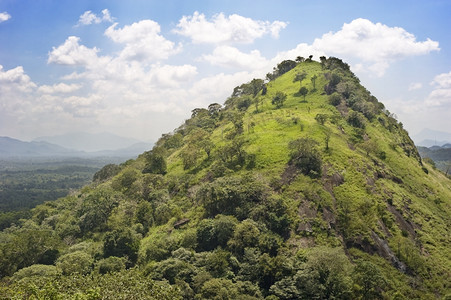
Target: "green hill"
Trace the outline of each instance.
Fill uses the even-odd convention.
[[[424,147],[417,147],[420,154],[423,159],[434,167],[435,167],[442,171],[446,174],[450,174],[451,166],[451,148],[449,144],[446,144],[441,147],[439,146],[428,147],[430,148]]]
[[[362,86],[346,64],[338,59],[321,57],[321,62],[301,59],[281,62],[267,77],[270,81],[255,79],[234,89],[224,106],[214,103],[205,108],[194,108],[191,118],[173,132],[162,136],[153,149],[123,164],[106,166],[95,175],[93,183],[70,196],[38,206],[33,211],[33,217],[0,233],[0,273],[3,278],[0,294],[6,298],[42,297],[89,299],[262,299],[432,299],[450,296],[450,227],[451,181],[444,174],[423,163],[412,141],[400,123]]]

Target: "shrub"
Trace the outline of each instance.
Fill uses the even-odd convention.
[[[276,108],[278,108],[282,107],[287,97],[287,96],[284,92],[278,91],[275,96],[274,96],[272,100],[272,104],[276,106]]]
[[[341,96],[337,93],[335,92],[331,94],[328,98],[329,103],[334,106],[338,106],[341,102]]]
[[[290,164],[294,165],[305,175],[309,176],[313,178],[321,176],[321,168],[322,162],[321,157],[319,153],[316,148],[318,144],[316,141],[310,138],[300,138],[289,143],[289,147],[291,151],[290,160]]]
[[[76,251],[62,256],[57,260],[56,265],[57,268],[62,271],[63,275],[82,274],[82,275],[90,273],[92,269],[93,262],[93,258],[88,254],[82,251]]]
[[[111,256],[124,257],[128,258],[133,265],[136,262],[139,245],[139,239],[136,234],[127,228],[122,230],[114,230],[109,232],[105,235],[104,242],[104,257],[106,258]]]
[[[234,215],[239,219],[246,218],[251,208],[255,206],[256,203],[260,202],[266,198],[267,192],[264,184],[252,176],[244,176],[242,177],[236,176],[217,178],[214,182],[208,183],[201,186],[196,196],[203,205],[206,211],[206,214],[211,217],[219,214]]]
[[[97,271],[101,274],[105,274],[113,272],[118,272],[124,270],[125,270],[125,263],[126,259],[114,256],[110,256],[110,257],[103,259],[102,259],[97,263],[96,267]]]
[[[12,278],[13,281],[17,281],[22,279],[25,278],[34,276],[45,277],[51,277],[55,276],[59,273],[58,272],[56,267],[52,265],[46,265],[37,264],[21,269],[15,273],[14,274]]]
[[[357,128],[361,128],[364,129],[365,127],[365,123],[364,116],[360,113],[355,111],[351,111],[348,116],[347,118],[347,122],[352,126]]]

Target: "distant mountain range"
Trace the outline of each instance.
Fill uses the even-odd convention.
[[[0,137],[0,156],[4,157],[19,156],[37,156],[52,155],[63,156],[67,155],[78,154],[76,151],[65,148],[57,145],[42,141],[40,142],[35,141],[31,142],[26,142],[15,139],[8,137]]]
[[[108,150],[117,150],[127,148],[133,145],[144,142],[139,140],[131,138],[123,137],[110,133],[101,133],[95,134],[80,132],[75,132],[66,134],[54,136],[45,136],[34,139],[37,142],[43,141],[61,146],[69,149],[73,149],[77,151],[94,152]]]
[[[419,152],[422,157],[428,157],[434,160],[435,161],[451,161],[451,144],[448,143],[440,147],[441,146],[435,146],[427,148],[428,147],[418,147]]]
[[[64,157],[128,157],[132,157],[137,155],[152,148],[152,144],[148,143],[140,142],[132,139],[124,138],[109,134],[92,135],[86,134],[79,134],[74,136],[73,143],[78,141],[79,146],[75,148],[70,147],[69,141],[70,135],[54,137],[48,137],[46,142],[44,137],[28,142],[8,137],[0,137],[0,157],[4,158],[19,157],[47,157],[51,156]],[[51,143],[48,140],[52,140],[59,141],[69,146],[64,146],[58,143]],[[105,144],[103,148],[100,146],[103,141]],[[97,136],[99,141],[92,140]],[[122,140],[122,147],[119,146]],[[79,150],[84,148],[88,150]]]
[[[412,138],[417,146],[429,147],[436,146],[442,146],[446,144],[451,144],[451,133],[447,132],[433,130],[428,128],[424,128],[421,132],[417,134],[412,136]]]

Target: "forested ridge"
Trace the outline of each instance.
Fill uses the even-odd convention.
[[[235,88],[224,104],[213,103],[206,108],[193,109],[191,118],[172,132],[163,135],[151,150],[120,165],[109,164],[96,173],[92,183],[66,197],[37,206],[28,219],[23,219],[0,233],[0,297],[7,299],[367,299],[438,299],[450,296],[450,227],[451,180],[423,160],[400,122],[368,91],[362,86],[347,64],[334,57],[314,61],[311,57],[282,61],[264,79],[254,79]]]

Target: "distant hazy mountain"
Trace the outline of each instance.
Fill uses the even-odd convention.
[[[441,146],[448,143],[451,143],[451,133],[447,132],[438,131],[426,128],[419,133],[415,135],[413,135],[412,139],[414,140],[416,145],[421,146],[427,147],[436,146]]]
[[[76,155],[80,154],[76,151],[72,150],[56,145],[46,142],[39,142],[35,141],[31,142],[26,142],[15,139],[8,137],[0,137],[0,157],[27,156],[59,156]]]
[[[146,151],[148,151],[152,149],[153,145],[152,143],[148,143],[140,142],[142,143],[137,143],[125,148],[114,150],[106,150],[87,153],[87,155],[94,156],[125,157],[131,157],[136,156]]]
[[[428,157],[435,161],[435,162],[442,161],[451,161],[451,146],[448,144],[445,145],[441,147],[439,146],[428,147],[430,148],[424,147],[418,147],[419,152],[422,157]]]
[[[152,143],[146,143],[142,142],[133,144],[119,149],[110,150],[94,151],[89,152],[70,149],[50,143],[42,141],[37,141],[27,142],[8,137],[0,137],[0,158],[19,157],[49,157],[53,156],[66,157],[83,157],[87,158],[92,157],[115,157],[132,158],[142,153],[151,149],[153,145]]]
[[[54,144],[59,145],[66,148],[74,149],[80,151],[93,152],[107,150],[117,150],[126,148],[138,143],[143,142],[138,140],[130,138],[124,137],[109,133],[104,133],[94,134],[78,132],[76,133],[70,133],[62,135],[54,136],[46,136],[37,138],[33,141],[45,141]]]

